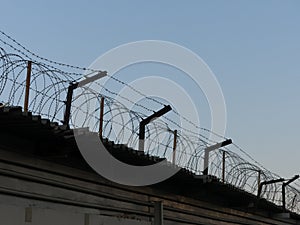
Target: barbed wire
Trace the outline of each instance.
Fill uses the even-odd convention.
[[[63,117],[67,92],[70,83],[78,81],[84,76],[88,76],[100,71],[56,62],[37,55],[29,50],[1,30],[0,34],[8,39],[12,44],[0,38],[2,43],[16,53],[8,53],[4,48],[0,47],[0,101],[7,105],[16,106],[21,105],[24,98],[25,86],[25,75],[28,61],[32,61],[32,69],[30,85],[30,96],[29,108],[31,112],[44,116],[53,121],[60,123]],[[139,138],[139,122],[148,116],[138,109],[148,112],[155,112],[151,108],[139,103],[134,102],[126,96],[121,95],[97,82],[94,82],[104,91],[96,94],[87,87],[83,87],[76,89],[81,94],[75,94],[72,101],[70,126],[74,128],[83,127],[89,127],[91,132],[98,132],[100,117],[100,101],[103,96],[106,104],[103,119],[103,137],[107,138],[117,144],[126,144],[129,148],[137,149]],[[146,126],[145,153],[149,155],[158,156],[173,162],[177,165],[197,174],[202,174],[205,148],[216,141],[209,139],[210,134],[223,139],[227,138],[198,125],[174,111],[179,121],[184,120],[195,127],[199,133],[183,127],[172,118],[165,116],[152,122]],[[226,183],[254,194],[258,192],[258,175],[262,181],[274,180],[280,177],[268,170],[234,142],[231,147],[226,147],[210,153],[209,174],[217,177]],[[286,195],[287,209],[296,212],[300,212],[300,193],[294,186],[288,185]],[[261,196],[279,205],[281,201],[281,183],[276,183],[264,186]],[[113,76],[107,75],[113,80],[132,89],[137,94],[161,106],[166,106],[163,102],[147,96],[135,88]],[[168,123],[178,128],[175,159],[173,157],[174,148],[173,144],[174,134]],[[117,97],[137,107],[138,110],[127,109],[126,105],[116,100]],[[247,157],[251,163],[235,152],[238,151]],[[81,72],[67,71],[59,67],[81,71]],[[295,183],[295,187],[300,187],[299,183]],[[82,71],[90,72],[82,75]],[[225,151],[225,166],[223,159]],[[94,100],[94,107],[90,107]]]
[[[38,55],[31,51],[23,45],[21,44],[13,38],[4,32],[0,30],[0,34],[7,38],[19,47],[25,51],[22,51],[19,49],[0,39],[3,43],[7,45],[16,51],[30,59],[31,61],[35,60],[33,58],[28,56],[28,55],[29,54],[35,57],[48,63],[53,64],[59,66],[70,68],[83,71],[87,71],[91,72],[88,74],[84,74],[86,76],[90,75],[94,73],[98,73],[102,71],[94,69],[76,66],[64,63],[54,61]],[[161,106],[165,106],[166,105],[162,102],[154,98],[148,96],[143,93],[125,82],[117,78],[112,75],[107,74],[107,78],[108,77],[117,82],[129,88],[138,94],[146,99],[158,104]],[[184,120],[195,127],[197,129],[204,129],[187,118],[175,111],[174,112],[179,118]],[[176,122],[164,116],[162,117],[166,119],[170,122],[179,127],[181,126],[176,123]],[[83,77],[82,76],[84,75],[81,73],[69,73],[67,74],[79,76]],[[52,66],[53,65],[44,64],[49,66],[51,66],[50,67],[58,70],[57,68]],[[212,143],[216,143],[216,141],[212,141]],[[141,105],[135,104],[139,107]],[[192,133],[194,131],[188,130]],[[27,55],[25,52],[29,53]],[[79,79],[81,78],[77,78],[77,80]]]

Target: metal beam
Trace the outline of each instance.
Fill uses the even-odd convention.
[[[145,132],[145,128],[147,124],[170,111],[172,109],[170,105],[165,106],[160,110],[156,112],[155,112],[151,115],[145,119],[144,119],[140,122],[139,131],[139,151],[144,151]]]
[[[90,77],[88,77],[85,79],[79,82],[78,83],[78,87],[81,87],[98,79],[105,77],[107,74],[107,72],[105,71],[101,71],[99,72],[95,75]]]
[[[146,124],[145,125],[149,123],[153,120],[154,120],[159,117],[160,117],[168,112],[172,110],[171,106],[169,105],[165,106],[163,106],[165,107],[159,110],[160,111],[155,112],[151,115],[145,119],[140,122],[142,123]]]
[[[204,175],[208,175],[208,171],[209,157],[209,152],[211,152],[212,151],[228,145],[232,143],[232,140],[230,139],[228,139],[224,141],[213,145],[206,148],[205,147],[204,163],[203,173]]]
[[[228,145],[231,144],[232,144],[232,140],[230,139],[226,139],[225,141],[218,143],[215,144],[206,148],[206,150],[210,152],[210,151],[215,150]]]

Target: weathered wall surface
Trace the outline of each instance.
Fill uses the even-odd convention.
[[[97,215],[96,211],[85,209],[78,207],[64,207],[50,203],[46,203],[14,197],[8,197],[2,195],[0,198],[1,201],[0,206],[0,212],[1,224],[10,225],[24,225],[28,224],[33,225],[98,225],[151,225],[151,222],[125,218],[115,216],[111,216]],[[4,199],[7,202],[3,202]]]
[[[152,187],[135,188],[117,185],[107,181],[95,174],[45,161],[11,152],[0,150],[0,217],[2,225],[18,225],[22,224],[43,225],[101,225],[135,224],[144,225],[154,224],[154,201],[162,201],[164,206],[164,225],[179,224],[259,224],[297,224],[297,221],[275,219],[265,215],[260,215],[222,207],[182,196],[163,192]]]

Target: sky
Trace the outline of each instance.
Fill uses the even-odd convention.
[[[300,131],[299,126],[300,104],[299,100],[300,92],[299,86],[300,80],[300,2],[291,0],[283,1],[270,0],[260,1],[256,0],[250,1],[140,1],[31,1],[2,0],[1,4],[0,29],[13,37],[32,51],[44,57],[58,61],[80,66],[87,67],[99,56],[111,49],[125,43],[143,40],[161,40],[173,42],[188,48],[200,56],[213,71],[219,82],[225,98],[227,113],[227,123],[226,136],[231,138],[257,160],[267,168],[287,178],[300,173],[299,165],[300,151],[298,145]]]

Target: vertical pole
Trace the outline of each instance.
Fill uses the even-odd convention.
[[[145,136],[145,125],[146,125],[143,121],[140,123],[139,132],[139,143],[138,150],[142,152],[144,152]]]
[[[163,225],[163,203],[161,201],[158,201],[154,202],[154,225]]]
[[[102,141],[103,138],[103,123],[104,107],[104,97],[101,97],[100,108],[100,114],[99,129],[99,136]]]
[[[70,117],[71,111],[71,106],[73,94],[74,88],[75,90],[78,86],[78,83],[70,83],[69,87],[68,88],[67,96],[65,104],[66,104],[66,107],[64,117],[63,124],[68,126],[69,124]]]
[[[226,154],[225,156],[226,152],[224,150],[222,153],[222,181],[224,184],[225,180],[225,158]]]
[[[258,170],[258,175],[257,180],[258,190],[260,188],[261,178],[261,170]]]
[[[25,94],[24,107],[24,112],[28,112],[29,97],[30,83],[31,76],[32,62],[30,61],[28,61],[27,65],[27,69],[26,84]]]
[[[282,208],[285,213],[286,208],[286,204],[285,193],[285,186],[283,183],[282,188]]]
[[[173,150],[173,154],[172,163],[175,164],[176,157],[176,153],[177,141],[177,130],[174,130],[174,135]]]
[[[205,149],[204,162],[204,166],[203,175],[208,175],[208,170],[209,156],[209,150],[207,149]]]

